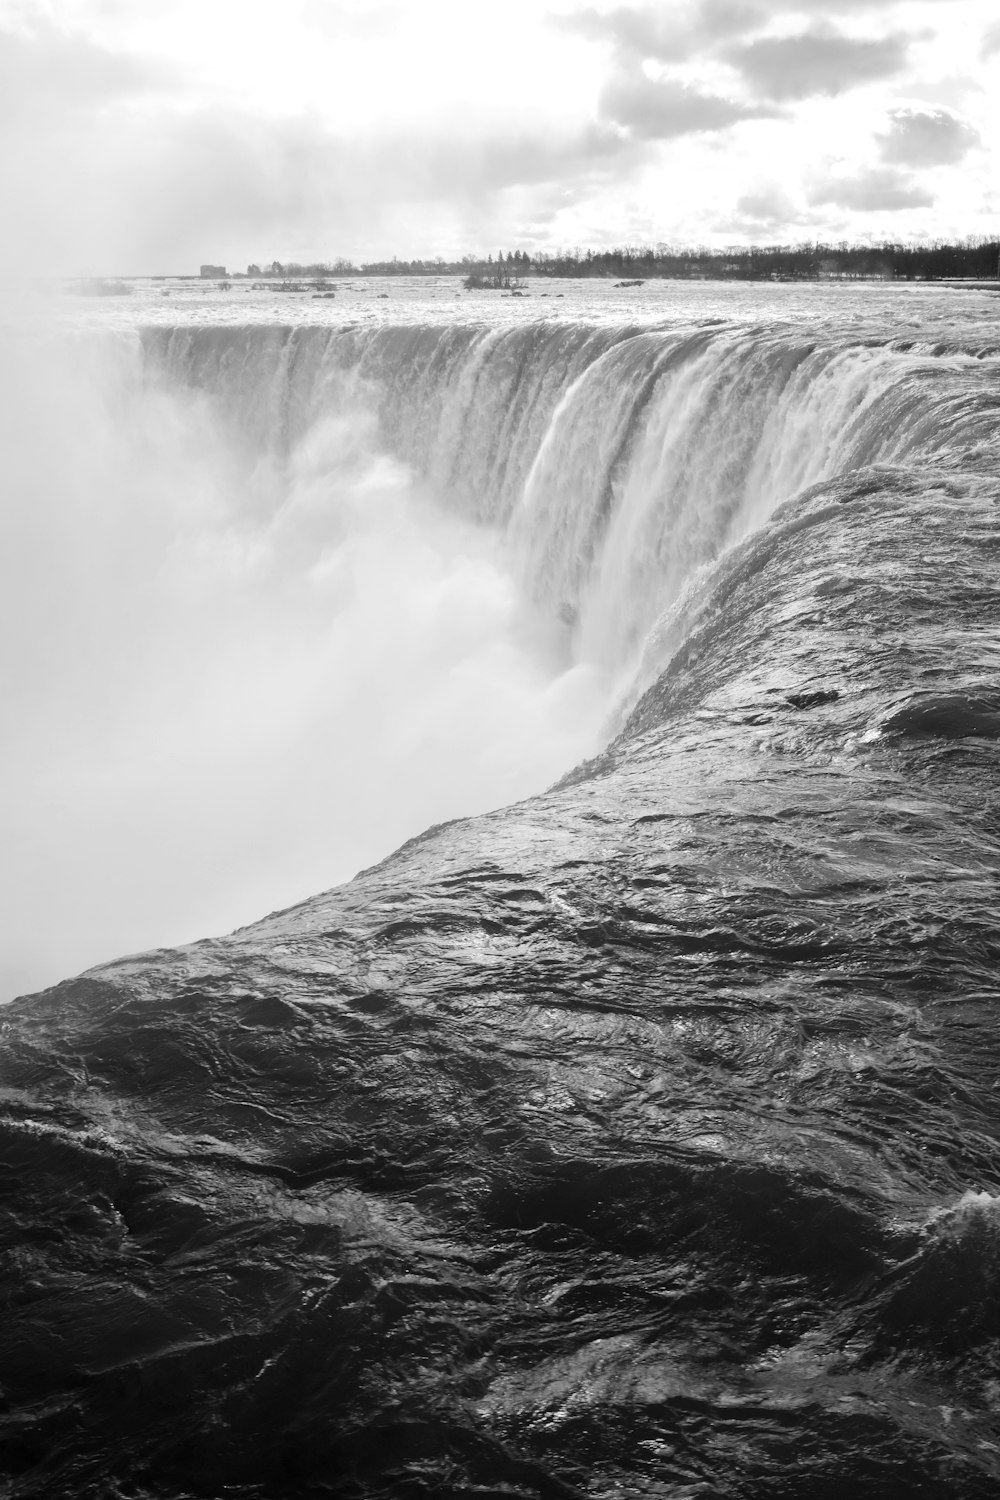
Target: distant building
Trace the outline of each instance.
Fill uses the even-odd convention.
[[[200,277],[203,279],[218,279],[227,277],[227,272],[224,266],[220,266],[207,264],[200,265]]]

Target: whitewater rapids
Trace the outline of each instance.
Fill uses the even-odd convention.
[[[379,608],[391,609],[424,523],[509,588],[506,625],[544,689],[574,699],[585,746],[551,789],[495,812],[442,821],[351,881],[224,937],[109,963],[0,1011],[6,1294],[0,1333],[0,1462],[11,1496],[264,1497],[581,1496],[989,1500],[1000,1486],[1000,1103],[997,764],[1000,723],[996,355],[982,341],[858,340],[845,330],[561,324],[498,326],[152,328],[116,347],[127,412],[156,412],[147,440],[198,430],[218,466],[194,498],[242,497],[212,529],[208,577],[219,586],[218,541],[240,585],[223,596],[243,634],[254,580],[269,604],[254,651],[292,614],[296,647],[364,573],[344,573],[343,549],[391,474],[395,499],[378,539],[404,538]],[[384,721],[404,731],[410,654]],[[317,607],[297,616],[298,592],[318,569]]]

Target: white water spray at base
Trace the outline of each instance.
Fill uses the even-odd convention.
[[[496,537],[435,506],[404,464],[378,451],[372,417],[333,415],[314,424],[280,463],[261,464],[244,450],[207,397],[144,379],[132,352],[109,343],[12,350],[2,419],[5,519],[0,660],[6,723],[0,756],[3,925],[0,998],[51,982],[112,954],[220,932],[348,878],[433,822],[506,803],[538,789],[595,746],[607,691],[596,672],[568,663],[564,632],[529,605],[512,580]]]

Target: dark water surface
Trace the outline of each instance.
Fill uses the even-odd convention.
[[[1000,523],[995,373],[989,360],[875,350],[858,385],[855,347],[731,336],[723,358],[712,339],[600,334],[607,383],[595,389],[585,333],[563,334],[561,374],[529,329],[509,379],[532,400],[503,400],[507,435],[484,449],[476,385],[494,356],[421,334],[416,352],[438,361],[435,440],[420,463],[444,487],[461,470],[492,522],[508,527],[538,594],[624,661],[645,640],[642,676],[606,749],[545,793],[499,812],[436,827],[344,886],[223,938],[112,963],[2,1010],[3,1151],[0,1467],[8,1496],[264,1497],[811,1497],[993,1497],[1000,1492],[1000,921],[999,917]],[[383,335],[360,354],[379,389],[385,442],[410,453],[431,418],[412,414],[413,360]],[[589,431],[604,456],[572,471]],[[470,415],[457,427],[445,420],[457,388]]]

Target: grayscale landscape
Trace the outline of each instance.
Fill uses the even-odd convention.
[[[287,13],[213,0],[0,2],[2,285],[0,748],[0,1496],[5,1500],[550,1500],[991,1500],[1000,1490],[1000,635],[1000,231],[994,155],[1000,29],[975,0],[509,6],[501,18],[439,0],[406,7],[307,0]]]

